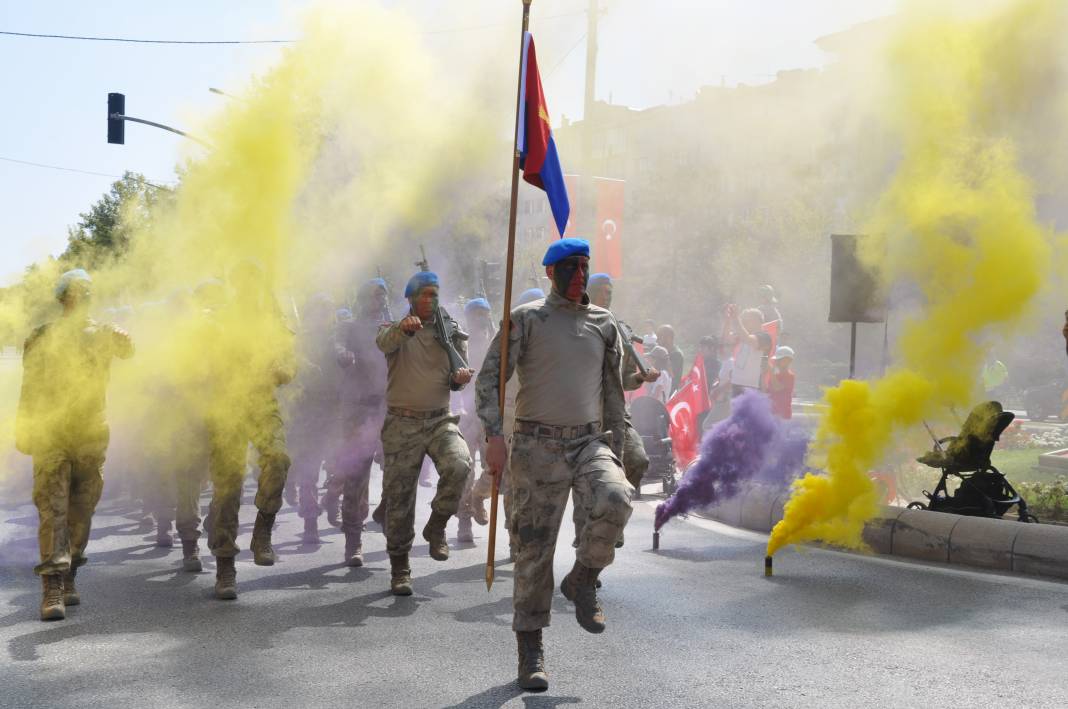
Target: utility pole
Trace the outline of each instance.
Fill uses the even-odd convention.
[[[596,232],[596,207],[595,202],[593,145],[595,132],[593,122],[596,82],[596,71],[598,46],[597,35],[600,0],[589,0],[587,15],[588,22],[583,122],[581,154],[582,158],[579,203],[579,212],[576,216],[576,225],[580,236],[593,239]]]

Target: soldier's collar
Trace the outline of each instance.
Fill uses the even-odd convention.
[[[575,310],[585,310],[590,308],[590,300],[587,294],[584,294],[580,302],[576,303],[559,294],[554,290],[547,296],[546,303],[554,307],[565,308]]]

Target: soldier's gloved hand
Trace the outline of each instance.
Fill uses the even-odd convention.
[[[422,322],[418,316],[410,315],[400,321],[399,326],[402,331],[407,334],[412,334],[419,330],[421,330],[423,326]]]
[[[642,380],[648,383],[657,381],[660,376],[661,372],[654,368],[649,368],[646,373],[642,378]]]
[[[346,350],[338,356],[338,362],[341,367],[350,367],[355,365],[356,358],[354,353]]]
[[[506,464],[508,452],[504,437],[499,435],[488,437],[486,451],[486,463],[490,474],[495,477],[499,476]]]
[[[474,374],[474,370],[467,368],[463,368],[456,371],[456,372],[452,377],[453,382],[458,385],[463,386],[470,382]]]

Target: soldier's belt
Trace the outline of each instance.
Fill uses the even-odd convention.
[[[444,408],[428,411],[419,411],[397,407],[388,407],[387,411],[390,415],[416,419],[430,419],[448,415],[450,412],[449,408]]]
[[[598,421],[576,426],[557,426],[528,421],[516,420],[514,426],[514,432],[525,435],[563,440],[577,439],[586,436],[601,433],[601,425]]]

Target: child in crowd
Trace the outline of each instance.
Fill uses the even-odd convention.
[[[792,348],[785,346],[778,347],[772,360],[772,370],[769,378],[768,393],[771,400],[772,410],[775,415],[783,419],[792,419],[792,403],[795,381],[795,375],[791,368],[795,353]]]

